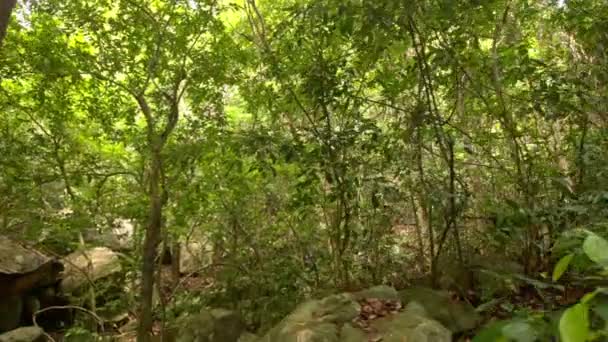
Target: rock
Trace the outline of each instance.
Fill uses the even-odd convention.
[[[4,236],[0,236],[0,274],[9,275],[21,275],[36,271],[37,269],[53,260],[45,255],[33,249],[28,248],[21,244]]]
[[[0,334],[0,342],[33,342],[44,341],[43,330],[39,327],[32,326],[28,327],[24,327],[12,330],[6,333]]]
[[[480,292],[487,298],[493,298],[511,295],[516,292],[523,283],[514,276],[524,274],[524,266],[518,263],[494,256],[495,257],[479,257],[472,260],[470,265],[475,283],[479,285]]]
[[[109,240],[111,244],[106,246],[113,249],[118,250],[128,250],[132,248],[133,242],[133,238],[135,229],[135,225],[131,220],[118,218],[114,220],[112,227],[110,231],[110,236]]]
[[[71,292],[81,287],[89,282],[93,282],[119,272],[122,270],[119,254],[105,247],[96,247],[82,251],[77,251],[66,256],[62,261],[65,266],[64,278],[61,284],[62,289],[66,292]]]
[[[244,322],[238,314],[232,311],[223,309],[202,309],[198,314],[181,317],[178,322],[177,342],[237,342],[246,329]]]
[[[472,306],[467,303],[453,301],[450,297],[448,293],[442,291],[438,291],[423,287],[413,287],[400,292],[401,299],[404,304],[414,302],[420,305],[424,310],[428,316],[436,320],[444,325],[454,333],[470,330],[476,327],[481,319],[479,315]]]
[[[185,243],[182,243],[179,249],[179,269],[182,274],[196,273],[201,271],[205,267],[212,263],[212,255],[213,251],[212,247],[202,239],[193,239]]]
[[[258,336],[254,334],[247,332],[243,333],[243,335],[242,333],[237,342],[255,342],[258,340]]]
[[[452,342],[452,333],[438,322],[429,318],[410,311],[406,310],[393,316],[383,317],[372,322],[371,326],[376,330],[382,333],[382,342],[388,342],[414,341],[419,342]]]
[[[260,341],[265,342],[309,342],[340,342],[339,334],[340,332],[335,324],[329,323],[316,323],[305,326],[300,326],[295,329],[290,329],[289,331],[285,331],[273,338],[268,336]]]
[[[368,342],[369,340],[367,334],[360,329],[355,327],[350,324],[345,324],[342,328],[340,335],[342,341],[347,342]]]
[[[25,306],[25,299],[36,293],[44,293],[46,288],[55,288],[61,278],[61,273],[64,268],[60,262],[41,253],[4,236],[0,236],[0,333],[14,329],[30,320],[33,313],[30,308]]]
[[[340,294],[327,297],[321,300],[310,300],[300,305],[289,315],[267,333],[261,340],[265,342],[292,341],[338,341],[339,330],[336,324],[342,325],[344,323],[349,322],[358,316],[360,307],[353,295],[349,294]]]
[[[98,225],[94,227],[87,228],[82,231],[82,238],[87,244],[107,247],[113,250],[120,251],[126,251],[132,249],[133,247],[134,223],[127,219],[118,218],[114,220],[109,227],[106,225]]]
[[[398,292],[393,288],[389,286],[382,285],[380,286],[372,287],[372,288],[355,293],[354,295],[357,299],[364,298],[374,298],[384,300],[400,300],[400,296]]]
[[[300,305],[258,341],[261,342],[352,342],[385,341],[447,342],[451,341],[452,333],[440,323],[428,316],[424,306],[413,302],[401,311],[400,295],[395,289],[385,286],[380,286],[351,294],[346,293],[327,297],[320,300],[310,300]]]

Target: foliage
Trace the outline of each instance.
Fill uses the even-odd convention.
[[[559,336],[561,341],[582,341],[595,340],[607,335],[606,327],[608,323],[604,314],[606,304],[604,300],[594,300],[606,293],[604,288],[598,288],[593,292],[586,295],[576,304],[559,313],[559,319],[554,323],[558,328],[553,330],[550,324],[542,320],[542,315],[534,314],[522,319],[514,319],[495,322],[489,325],[475,337],[474,341],[496,341],[501,339],[521,341],[533,341],[547,339],[551,336]],[[582,248],[587,257],[603,268],[605,273],[606,267],[603,263],[608,252],[605,245],[608,241],[589,231]],[[566,271],[570,262],[575,255],[571,253],[563,257],[555,266],[553,280],[558,280]],[[594,319],[593,330],[591,317]]]
[[[608,63],[606,30],[608,3],[598,0],[542,1],[506,0],[473,1],[247,0],[233,2],[210,0],[39,1],[18,3],[0,51],[0,232],[30,241],[60,256],[85,245],[104,244],[90,235],[111,235],[118,218],[136,223],[126,254],[131,258],[126,281],[151,285],[153,271],[169,268],[156,259],[157,243],[177,249],[193,239],[207,240],[213,249],[211,261],[177,282],[196,277],[204,284],[192,289],[161,276],[160,288],[171,288],[168,304],[154,308],[155,319],[173,318],[204,305],[230,307],[242,312],[252,327],[266,329],[304,299],[340,289],[353,290],[382,282],[401,287],[428,277],[430,284],[448,287],[475,302],[498,295],[511,296],[529,288],[541,293],[562,289],[594,287],[607,261],[608,169]],[[543,309],[500,322],[479,335],[526,340],[542,339],[558,332],[547,321],[548,312],[560,309],[558,303],[545,303]],[[602,310],[595,300],[567,308],[560,332],[575,339],[595,333]],[[141,303],[152,290],[145,293],[129,293],[129,303]],[[502,273],[497,264],[514,266]],[[482,282],[488,274],[499,281]]]

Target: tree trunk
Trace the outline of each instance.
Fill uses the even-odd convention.
[[[422,271],[427,271],[427,259],[425,255],[425,245],[423,235],[423,229],[427,226],[426,222],[422,222],[425,220],[425,216],[419,203],[419,200],[416,198],[417,194],[412,194],[410,197],[411,204],[414,212],[415,226],[415,231],[418,248],[418,263],[420,266]]]
[[[147,342],[151,341],[151,334],[153,322],[153,302],[155,262],[157,250],[160,240],[161,235],[162,213],[163,202],[161,191],[161,177],[162,159],[160,149],[157,145],[152,145],[152,155],[150,169],[150,191],[149,195],[150,203],[148,225],[146,231],[144,243],[142,273],[141,302],[137,342]]]
[[[173,281],[173,286],[177,286],[179,283],[181,275],[180,265],[181,259],[181,247],[179,241],[175,240],[172,244],[171,253],[171,270]]]
[[[11,16],[13,10],[16,4],[16,0],[0,0],[0,49],[2,46],[2,44],[7,32],[8,26]]]

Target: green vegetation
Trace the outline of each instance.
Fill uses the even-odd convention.
[[[474,337],[474,341],[546,341],[559,336],[561,341],[597,341],[608,338],[608,291],[603,289],[608,273],[608,74],[608,3],[603,0],[372,1],[354,0],[48,0],[9,2],[0,5],[0,235],[18,239],[59,258],[92,247],[107,247],[120,253],[120,272],[99,281],[95,279],[70,297],[73,304],[118,324],[100,324],[82,309],[66,336],[118,335],[126,320],[138,324],[137,341],[150,341],[154,332],[205,306],[239,311],[249,329],[264,334],[305,300],[387,284],[399,290],[418,285],[440,288],[473,305],[484,318],[481,325],[454,338]]]

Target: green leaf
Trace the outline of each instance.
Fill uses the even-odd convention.
[[[599,236],[595,234],[591,233],[585,240],[583,244],[583,249],[585,253],[591,260],[600,265],[604,267],[608,267],[608,241]]]
[[[520,342],[533,342],[537,340],[538,334],[536,330],[532,325],[527,322],[523,321],[513,321],[502,328],[503,335],[509,339],[507,340],[512,340]]]
[[[574,254],[568,254],[560,259],[558,263],[556,265],[554,269],[552,278],[554,282],[555,281],[559,280],[564,273],[567,269],[570,263],[574,256]]]
[[[604,297],[603,299],[594,304],[592,308],[593,312],[606,322],[608,322],[608,301]]]
[[[559,285],[543,282],[536,279],[531,278],[521,274],[512,274],[511,277],[515,279],[518,279],[527,283],[539,289],[547,289],[551,288],[556,289],[562,291],[565,289],[562,285]]]
[[[503,334],[502,329],[510,323],[510,321],[498,321],[489,324],[485,327],[473,338],[472,342],[498,342],[507,341],[507,338]]]
[[[590,302],[599,294],[607,294],[607,290],[608,289],[602,287],[598,288],[594,291],[585,295],[580,299],[580,303],[586,304]]]
[[[586,341],[589,335],[589,329],[588,306],[584,304],[576,304],[576,305],[566,310],[560,319],[559,328],[561,338],[563,342],[582,342]]]

